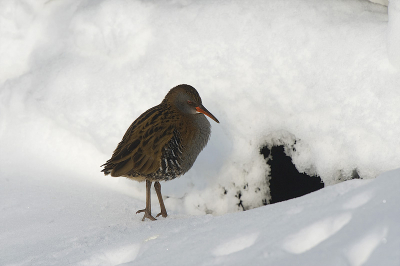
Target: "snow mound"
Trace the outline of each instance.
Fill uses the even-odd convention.
[[[400,160],[399,145],[400,99],[398,95],[400,72],[390,65],[386,51],[387,8],[367,1],[325,1],[323,5],[316,1],[256,1],[251,4],[239,1],[219,3],[176,1],[159,3],[121,0],[89,1],[24,1],[2,1],[0,10],[1,32],[0,50],[2,70],[0,76],[0,142],[3,154],[8,154],[5,164],[25,158],[24,169],[32,156],[41,159],[43,165],[50,164],[77,173],[85,172],[92,182],[108,182],[108,186],[143,199],[143,185],[123,180],[102,179],[99,166],[107,160],[131,122],[144,111],[160,102],[171,87],[184,82],[198,88],[205,105],[222,123],[212,125],[211,140],[189,173],[183,177],[163,185],[167,208],[194,214],[214,213],[219,214],[262,206],[269,198],[269,168],[260,153],[260,147],[277,144],[289,147],[286,151],[299,171],[320,176],[326,186],[351,178],[355,170],[364,179],[373,178],[385,171],[396,168]],[[388,30],[394,32],[393,22]]]

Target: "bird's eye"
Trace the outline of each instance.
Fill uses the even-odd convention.
[[[193,105],[193,102],[189,100],[186,102],[190,105]]]

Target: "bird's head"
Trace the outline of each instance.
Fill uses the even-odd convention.
[[[176,107],[179,111],[185,114],[190,114],[195,115],[201,113],[209,117],[215,121],[215,122],[219,123],[218,119],[213,115],[203,106],[201,98],[196,89],[189,85],[183,84],[175,87],[170,90],[166,96],[164,100],[170,103]]]

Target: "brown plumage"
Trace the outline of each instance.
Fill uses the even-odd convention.
[[[211,127],[204,114],[208,116],[218,123],[220,122],[202,105],[202,101],[196,89],[188,85],[182,84],[171,89],[160,104],[146,111],[135,120],[128,129],[109,160],[105,163],[102,171],[106,175],[110,174],[115,177],[124,176],[137,181],[146,181],[146,208],[137,212],[145,212],[143,219],[156,220],[151,214],[150,193],[151,183],[155,182],[154,186],[160,203],[161,211],[158,215],[167,216],[161,193],[161,185],[159,181],[167,181],[175,178],[187,172],[192,166],[198,155],[208,142]]]

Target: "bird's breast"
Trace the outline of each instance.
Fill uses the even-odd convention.
[[[163,148],[162,155],[160,161],[160,168],[154,173],[147,176],[147,178],[155,180],[159,180],[159,179],[167,181],[175,178],[186,173],[193,165],[199,154],[206,145],[209,139],[210,133],[210,124],[203,114],[197,114],[189,121],[182,120],[184,121],[174,131],[173,137],[170,140]]]
[[[187,135],[189,136],[187,140],[182,142],[184,142],[183,162],[183,166],[184,172],[187,172],[193,165],[199,154],[205,147],[209,139],[211,131],[211,126],[209,122],[206,117],[202,114],[196,114],[191,121],[191,125],[188,129]]]

